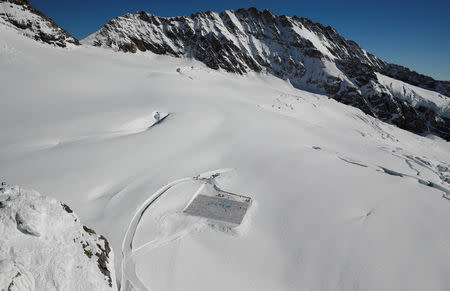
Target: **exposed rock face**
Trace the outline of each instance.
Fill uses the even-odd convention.
[[[437,81],[430,77],[423,75],[419,74],[416,72],[412,71],[405,67],[393,64],[386,64],[380,72],[381,73],[388,76],[405,82],[416,86],[435,91],[450,97],[450,81]]]
[[[16,187],[0,185],[0,290],[116,290],[113,264],[114,260],[113,253],[105,237],[82,225],[70,207],[55,200],[47,198],[34,191],[29,191]]]
[[[72,45],[79,45],[79,41],[59,26],[50,18],[32,6],[28,0],[0,0],[0,23],[3,22],[17,29],[26,35],[36,40],[61,47],[66,47]]]
[[[82,41],[91,45],[111,48],[125,52],[150,51],[157,54],[165,54],[177,57],[192,57],[204,63],[212,69],[220,69],[240,74],[252,71],[268,73],[290,81],[297,88],[328,95],[343,103],[360,108],[366,113],[416,133],[433,132],[450,141],[449,115],[445,116],[433,109],[427,107],[423,110],[399,96],[395,95],[387,88],[379,82],[376,73],[381,73],[417,86],[437,91],[445,95],[449,95],[449,82],[437,81],[410,71],[405,68],[387,63],[368,53],[353,41],[345,39],[335,30],[305,18],[281,16],[277,16],[268,10],[260,11],[255,8],[234,11],[197,13],[188,17],[161,18],[142,11],[113,19],[100,30]]]

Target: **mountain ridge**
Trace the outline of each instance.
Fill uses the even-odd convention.
[[[447,107],[450,93],[450,82],[440,81],[421,75],[401,66],[390,64],[365,51],[355,42],[344,38],[332,27],[313,22],[307,18],[278,16],[267,10],[261,11],[255,8],[229,10],[219,13],[208,11],[181,17],[161,17],[141,11],[135,14],[127,14],[113,19],[100,30],[84,39],[82,43],[101,47],[110,48],[125,52],[150,51],[157,54],[165,54],[177,57],[187,57],[197,59],[212,69],[222,69],[228,72],[244,74],[250,71],[268,73],[291,82],[294,87],[316,93],[325,94],[338,101],[358,108],[368,114],[407,130],[420,134],[434,133],[450,141],[450,115]],[[435,106],[423,106],[424,102],[410,103],[407,97],[391,91],[378,81],[377,73],[440,93],[445,106],[442,112],[434,110]]]
[[[339,102],[359,108],[365,113],[406,130],[423,135],[431,133],[450,141],[450,97],[450,81],[438,81],[399,65],[389,63],[364,50],[354,41],[344,38],[334,28],[314,22],[307,18],[295,16],[277,15],[268,10],[261,11],[253,7],[247,9],[227,10],[220,13],[210,11],[194,13],[189,16],[167,17],[160,17],[143,11],[114,18],[98,31],[81,41],[84,44],[114,49],[125,52],[149,51],[156,54],[164,54],[176,57],[189,57],[202,62],[211,69],[221,69],[231,73],[244,74],[250,72],[267,73],[290,82],[296,88],[329,96]],[[1,0],[0,20],[36,40],[61,47],[80,45],[79,41],[41,12],[33,7],[28,0]],[[419,92],[409,84],[439,93],[430,100],[427,93]],[[383,84],[379,79],[386,81],[385,76],[403,82],[398,84]]]
[[[389,65],[389,70],[382,71],[392,77],[413,85],[424,87],[425,89],[436,90],[443,94],[450,95],[450,81],[434,79],[434,78],[412,70],[405,66],[384,61],[374,56],[373,54],[365,51],[371,56],[376,58]],[[162,17],[143,11],[136,12],[136,14],[144,15],[146,14],[160,19],[177,20],[187,17],[193,18],[206,14],[217,13],[210,10],[207,11],[194,13],[189,15],[180,16]],[[306,17],[299,17],[295,15],[291,17],[282,14],[278,16],[301,20],[305,23],[325,29],[330,30],[340,35],[338,31],[330,25],[326,26],[318,22],[315,22]],[[248,9],[242,8],[235,10],[226,10],[218,14],[221,14],[227,11],[235,12],[236,11],[249,10],[262,12],[256,8],[252,7]],[[356,41],[340,36],[348,42],[353,44],[361,48]],[[115,19],[122,17],[126,17],[129,15],[133,15],[131,12],[126,14],[112,19],[106,25],[114,22]],[[99,32],[102,29],[84,38],[85,42],[93,35]],[[266,9],[262,13],[269,13],[275,15],[270,10]],[[413,79],[421,79],[424,80],[420,83]],[[127,50],[127,47],[123,47],[122,50]],[[140,49],[137,45],[135,49]],[[445,88],[435,88],[440,86]],[[408,75],[413,75],[413,78]]]
[[[59,47],[76,46],[80,45],[79,41],[68,32],[55,23],[51,18],[37,9],[27,0],[0,0],[0,21],[3,20],[8,25],[16,29],[23,34],[36,40]]]

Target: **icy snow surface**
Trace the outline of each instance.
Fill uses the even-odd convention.
[[[195,182],[175,186],[145,212],[137,229],[134,243],[137,248],[161,236],[167,241],[135,255],[133,272],[146,290],[450,290],[450,201],[444,199],[450,187],[450,145],[437,137],[421,137],[386,124],[324,96],[295,89],[288,83],[265,75],[238,76],[208,69],[199,62],[149,54],[118,54],[112,51],[88,47],[67,50],[40,45],[0,25],[0,74],[1,102],[0,109],[0,172],[3,180],[37,190],[71,205],[82,221],[107,237],[116,251],[115,262],[117,278],[121,278],[121,245],[130,222],[140,206],[162,186],[181,178],[220,168],[234,168],[230,176],[219,181],[222,189],[251,196],[258,205],[247,230],[238,236],[206,226],[196,217],[181,216],[180,211],[200,186]],[[155,111],[171,113],[152,127]]]

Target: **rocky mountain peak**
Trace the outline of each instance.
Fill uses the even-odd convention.
[[[65,47],[73,45],[80,45],[79,41],[59,26],[50,18],[32,6],[28,0],[0,0],[0,22],[16,29],[25,35],[39,41],[61,47]]]

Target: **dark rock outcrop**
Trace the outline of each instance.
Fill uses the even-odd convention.
[[[32,6],[28,0],[0,0],[0,18],[8,24],[14,27],[26,35],[36,40],[53,45],[61,47],[65,47],[69,44],[74,45],[80,45],[78,40],[56,24],[53,20]]]

